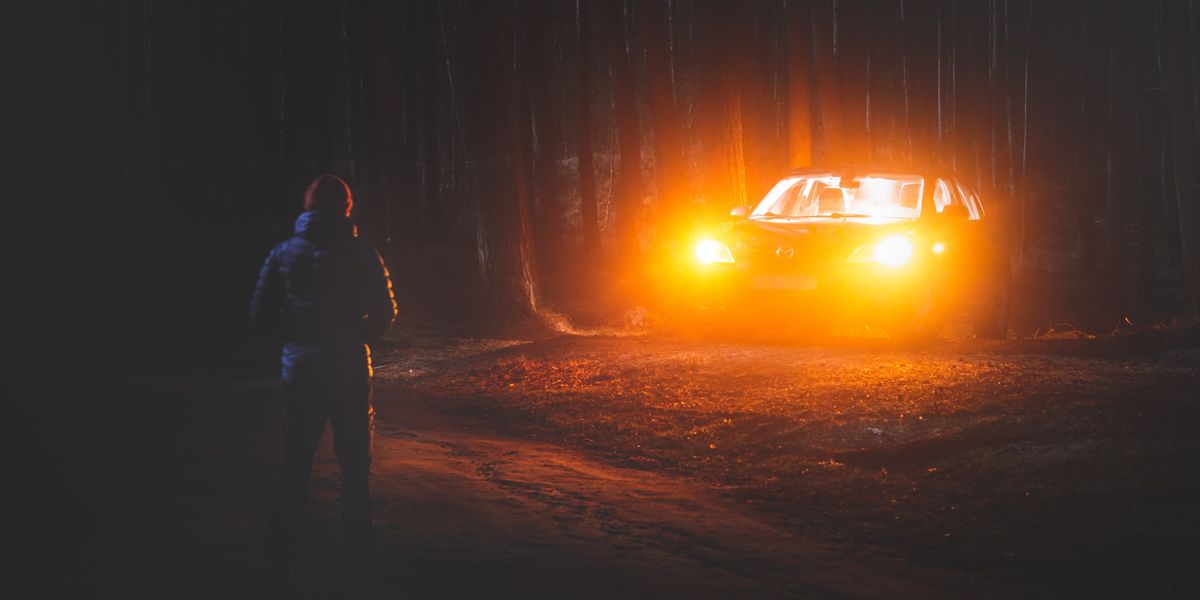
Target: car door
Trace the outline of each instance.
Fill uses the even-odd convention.
[[[973,188],[959,180],[953,181],[960,200],[967,208],[969,217],[965,225],[964,234],[969,238],[968,242],[979,257],[989,265],[1007,256],[1002,243],[1001,234],[994,219],[988,217],[979,195]]]
[[[960,243],[968,256],[964,257],[963,266],[970,274],[964,274],[964,279],[970,284],[971,294],[978,305],[987,305],[998,292],[997,285],[1007,288],[1009,276],[1008,254],[1002,242],[1001,233],[993,219],[989,219],[979,195],[971,186],[960,180],[954,180],[953,184],[959,201],[966,207],[969,217],[965,222],[961,223],[962,229]]]
[[[944,299],[953,313],[974,313],[990,292],[988,288],[992,277],[995,250],[989,235],[985,212],[977,194],[968,186],[952,177],[937,179],[933,197],[936,214],[930,233],[940,271],[941,287],[946,295]]]

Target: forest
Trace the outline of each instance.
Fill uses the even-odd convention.
[[[66,0],[7,4],[0,25],[0,186],[4,199],[4,396],[16,407],[10,467],[15,573],[42,597],[261,597],[293,587],[297,597],[340,597],[342,585],[419,598],[1199,597],[1200,411],[1200,0]],[[1005,252],[969,276],[1005,284],[967,335],[953,335],[903,292],[903,268],[867,281],[860,298],[894,304],[932,327],[873,330],[792,335],[782,323],[808,318],[825,328],[827,312],[761,312],[776,330],[721,337],[672,325],[667,304],[693,291],[671,283],[669,265],[704,233],[756,223],[732,220],[731,209],[757,203],[789,170],[812,165],[838,172],[949,174],[976,189]],[[292,234],[309,182],[326,172],[350,182],[358,234],[380,252],[390,272],[400,316],[381,339],[316,349],[354,350],[355,401],[320,414],[365,425],[379,556],[373,566],[343,553],[340,449],[324,434],[306,478],[308,518],[294,564],[268,563],[264,545],[280,472],[301,473],[288,432],[298,396],[281,381],[280,341],[253,332],[248,308],[264,255]],[[837,268],[892,268],[877,253],[890,239],[918,236],[900,229],[829,252]],[[796,247],[771,244],[766,260],[795,259]],[[337,332],[353,336],[356,313],[344,312]],[[284,330],[285,351],[309,338]],[[319,371],[312,389],[339,382]]]
[[[352,183],[359,229],[386,257],[404,310],[422,318],[489,323],[592,304],[621,309],[647,303],[651,264],[693,229],[722,220],[732,206],[754,203],[789,168],[807,165],[879,165],[940,170],[974,183],[1007,238],[1018,291],[1014,309],[1031,329],[1062,320],[1104,331],[1119,323],[1169,323],[1196,316],[1200,275],[1199,106],[1196,2],[1099,0],[501,0],[180,2],[133,0],[117,3],[84,3],[58,17],[51,31],[14,26],[8,42],[30,59],[9,61],[10,80],[24,82],[9,96],[9,146],[20,155],[5,178],[10,198],[79,198],[75,223],[56,225],[94,251],[89,260],[108,269],[79,268],[80,287],[121,291],[90,298],[110,312],[141,315],[152,329],[164,295],[176,298],[164,319],[208,313],[240,315],[261,253],[288,233],[306,183],[319,172],[334,171]]]

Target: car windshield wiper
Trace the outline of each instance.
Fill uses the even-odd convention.
[[[873,215],[861,213],[835,212],[827,214],[807,215],[787,215],[771,212],[764,212],[752,216],[758,218],[804,219],[823,218],[867,218]]]
[[[798,219],[811,219],[832,218],[836,219],[847,218],[867,218],[873,216],[868,214],[860,213],[832,212],[834,213],[824,213],[812,215],[808,215],[789,217],[785,218]]]

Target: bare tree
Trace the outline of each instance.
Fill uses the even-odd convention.
[[[784,39],[785,51],[785,85],[787,105],[788,147],[788,163],[793,167],[813,164],[813,81],[814,75],[813,44],[810,40],[812,14],[810,3],[793,0],[785,3],[785,17],[786,35]]]
[[[1190,4],[1167,2],[1166,7],[1166,37],[1167,89],[1169,98],[1172,139],[1171,152],[1174,174],[1175,197],[1181,246],[1184,296],[1181,311],[1183,316],[1193,318],[1200,314],[1200,220],[1200,190],[1196,180],[1197,142],[1195,138],[1196,102],[1194,91],[1194,63],[1197,59],[1191,51],[1194,46],[1189,37],[1195,34],[1191,24]]]
[[[464,112],[464,131],[475,182],[474,217],[476,224],[476,261],[487,314],[503,319],[530,316],[538,310],[540,289],[534,247],[529,188],[524,167],[524,149],[520,133],[520,115],[516,47],[512,8],[506,1],[477,6],[465,12],[462,25],[464,41],[462,91],[466,98],[495,98],[495,103],[473,102]]]
[[[608,53],[613,72],[613,90],[615,119],[620,160],[614,197],[617,263],[622,266],[628,278],[640,258],[638,231],[644,188],[642,173],[642,155],[641,132],[633,70],[630,59],[631,6],[628,2],[610,3],[608,18]]]
[[[813,151],[814,163],[837,164],[846,160],[842,122],[840,84],[837,74],[837,51],[835,29],[836,23],[831,6],[824,3],[816,3],[812,8],[810,23],[813,65],[812,74],[814,124],[813,131]]]
[[[683,147],[684,141],[679,118],[671,53],[669,24],[670,12],[669,0],[650,0],[643,5],[640,19],[641,35],[646,51],[646,88],[652,120],[654,152],[656,198],[659,217],[657,225],[664,228],[669,227],[677,221],[679,212],[689,204],[693,191],[689,182]]]
[[[559,261],[564,249],[564,223],[558,164],[563,152],[563,138],[556,108],[557,91],[555,65],[559,37],[556,25],[555,2],[540,1],[532,4],[533,10],[528,16],[528,31],[526,59],[528,64],[525,90],[530,116],[529,123],[535,143],[532,163],[535,198],[534,221],[539,263],[544,274],[558,272]]]
[[[1108,125],[1106,135],[1106,208],[1108,224],[1108,272],[1106,317],[1115,321],[1127,313],[1125,278],[1125,206],[1130,190],[1128,173],[1134,163],[1134,157],[1129,150],[1132,136],[1129,130],[1133,123],[1128,117],[1132,112],[1128,104],[1130,83],[1124,67],[1129,61],[1118,59],[1128,56],[1133,50],[1126,41],[1130,38],[1120,31],[1128,26],[1129,16],[1120,10],[1116,0],[1110,0],[1107,7],[1108,41],[1107,68],[1108,72],[1106,114]]]
[[[578,169],[578,181],[581,207],[582,255],[587,262],[597,260],[601,254],[592,139],[592,118],[593,102],[592,93],[591,4],[591,0],[576,0],[576,21],[578,41],[577,64],[578,83],[577,90],[576,118]]]

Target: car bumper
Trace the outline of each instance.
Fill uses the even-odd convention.
[[[932,270],[923,265],[908,265],[899,269],[869,263],[840,265],[834,268],[785,271],[758,270],[729,264],[699,265],[691,268],[685,292],[696,307],[707,312],[718,311],[728,317],[769,322],[803,322],[839,324],[849,321],[869,321],[876,317],[886,319],[898,312],[909,311],[927,299],[935,287],[940,287]]]

